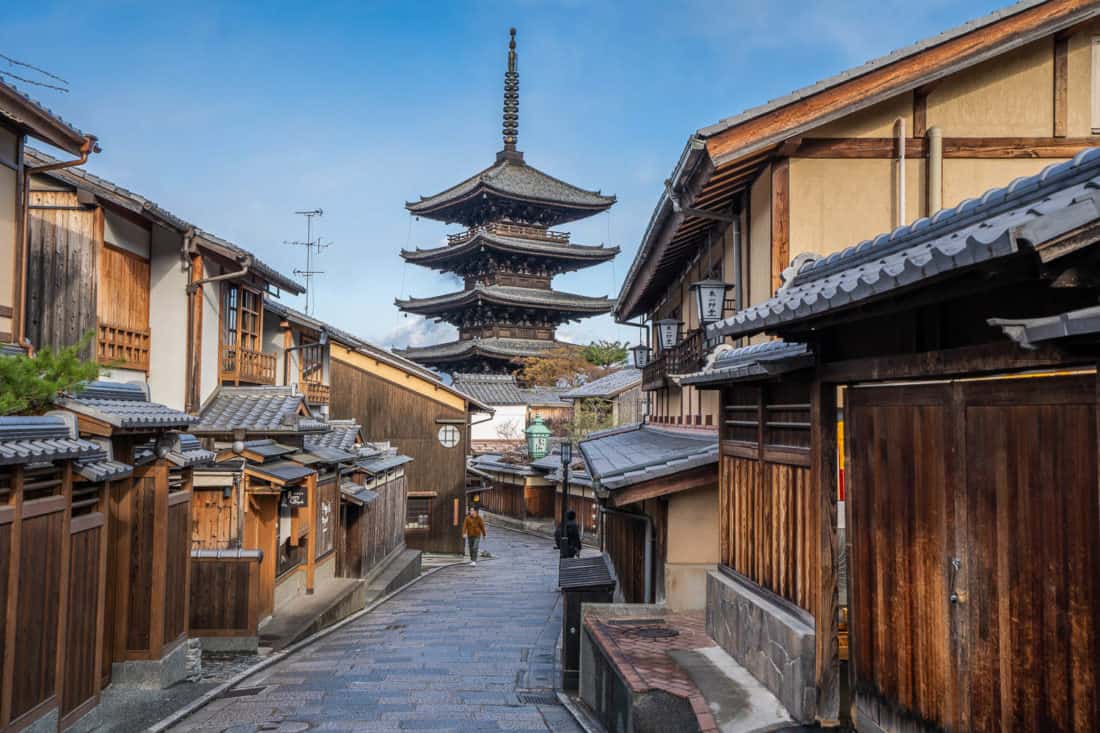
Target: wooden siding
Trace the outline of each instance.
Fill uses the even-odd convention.
[[[185,636],[188,628],[189,570],[191,543],[190,492],[177,492],[171,495],[167,513],[167,541],[165,549],[165,590],[163,636],[165,643],[171,643]]]
[[[335,477],[331,480],[317,484],[317,507],[314,513],[315,517],[316,556],[318,560],[327,555],[335,549],[336,531],[339,520],[339,503],[337,482]]]
[[[493,480],[490,486],[480,492],[480,505],[488,512],[518,519],[525,519],[527,508],[523,486]]]
[[[103,624],[102,603],[104,592],[103,574],[99,561],[103,549],[105,529],[103,514],[88,515],[84,524],[86,528],[72,533],[69,557],[69,577],[67,627],[65,631],[66,661],[63,671],[63,689],[61,703],[61,716],[67,716],[82,706],[97,700],[100,687],[99,671],[96,664],[99,640],[99,630]]]
[[[406,543],[404,530],[407,487],[405,475],[400,475],[383,482],[374,481],[373,488],[379,495],[375,501],[363,507],[344,502],[341,507],[343,530],[341,534],[338,573],[342,577],[365,578],[388,557]]]
[[[940,729],[1065,731],[1091,729],[1100,714],[1100,643],[1096,637],[1100,624],[1100,519],[1097,515],[1096,398],[1094,376],[997,380],[850,390],[847,409],[850,540],[851,645],[858,716],[884,727],[907,730]]]
[[[332,401],[329,412],[333,418],[355,418],[373,440],[389,440],[404,454],[415,459],[405,467],[409,491],[433,491],[438,494],[432,503],[431,529],[426,532],[410,533],[407,540],[411,547],[438,552],[462,552],[460,530],[454,521],[455,502],[458,502],[459,518],[464,511],[465,458],[468,447],[468,432],[464,425],[458,425],[462,439],[456,447],[446,449],[438,441],[439,419],[466,421],[465,413],[333,358],[331,366]]]
[[[96,265],[98,244],[102,239],[102,216],[95,208],[80,206],[75,193],[32,191],[30,197],[27,262],[26,335],[36,347],[61,347],[77,343],[86,332],[96,329],[97,278]]]
[[[551,484],[546,486],[527,486],[523,488],[523,493],[526,516],[535,519],[541,519],[552,518],[556,516],[556,486]]]
[[[98,277],[97,302],[97,314],[100,321],[133,330],[149,330],[150,265],[148,261],[132,253],[104,244],[99,248],[99,258],[96,265]]]
[[[254,636],[258,631],[260,604],[260,573],[261,561],[257,559],[211,558],[193,558],[190,607],[190,627],[192,636]],[[265,558],[262,562],[272,562],[272,558]]]
[[[604,546],[615,567],[623,600],[628,603],[644,603],[645,577],[645,546],[646,526],[645,522],[615,513],[606,513],[604,517]]]
[[[235,489],[226,497],[222,487],[200,487],[195,489],[193,503],[193,531],[191,539],[192,549],[228,549],[235,546],[238,539],[239,517],[239,500]],[[231,486],[231,480],[226,478],[227,486]]]

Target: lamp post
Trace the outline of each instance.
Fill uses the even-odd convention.
[[[643,369],[649,364],[650,348],[643,344],[639,344],[630,349],[633,355],[634,366],[639,369]]]
[[[551,431],[543,422],[541,416],[536,415],[532,423],[525,431],[529,458],[532,460],[536,460],[546,456],[549,451],[549,440],[551,435]]]
[[[566,521],[568,510],[569,488],[569,468],[572,461],[572,442],[567,439],[561,443],[560,448],[562,471],[562,482],[563,486],[561,506],[560,557],[567,558],[573,556],[569,544],[566,528]]]
[[[732,286],[722,281],[713,278],[693,283],[690,288],[695,292],[697,312],[699,317],[700,324],[704,326],[722,319],[725,303],[725,295]]]
[[[676,319],[670,318],[655,321],[654,323],[657,328],[660,348],[664,350],[672,349],[678,343],[680,335],[680,328],[683,322]]]

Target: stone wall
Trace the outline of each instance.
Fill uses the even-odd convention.
[[[798,722],[813,722],[816,714],[815,661],[815,634],[812,626],[747,583],[739,581],[719,571],[711,571],[707,578],[706,630],[709,635],[777,697]]]

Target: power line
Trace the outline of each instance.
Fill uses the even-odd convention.
[[[0,59],[7,61],[10,65],[14,65],[30,69],[64,84],[68,86],[70,83],[61,77],[41,68],[25,62],[23,62],[0,53]]]
[[[36,86],[43,87],[59,91],[67,94],[70,90],[64,87],[34,80],[11,73],[11,72],[0,70],[0,76],[3,76]]]

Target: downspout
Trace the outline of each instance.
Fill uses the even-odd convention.
[[[28,264],[29,228],[29,193],[31,176],[56,170],[80,166],[86,163],[91,153],[99,151],[96,136],[86,135],[80,149],[80,157],[74,160],[58,162],[40,166],[23,168],[22,191],[22,210],[20,216],[20,233],[18,245],[18,268],[17,289],[13,299],[13,304],[17,310],[13,338],[17,344],[23,345],[25,341],[25,295]]]
[[[195,377],[195,364],[198,357],[196,353],[198,340],[196,336],[195,309],[194,299],[199,295],[190,289],[190,281],[193,274],[193,243],[196,229],[192,227],[183,234],[182,253],[187,270],[189,283],[186,289],[187,327],[186,350],[187,348],[185,383],[185,411],[192,413],[196,412],[198,407],[195,397],[197,391],[194,387]]]
[[[246,255],[243,259],[241,270],[225,273],[219,275],[205,278],[189,283],[188,288],[188,292],[193,292],[203,285],[211,283],[243,277],[249,273],[254,260],[253,255]]]
[[[644,564],[644,576],[643,603],[653,603],[653,555],[652,551],[653,537],[653,520],[648,514],[642,513],[628,512],[599,505],[600,514],[614,514],[624,516],[639,521],[644,521],[646,525],[645,529]]]

